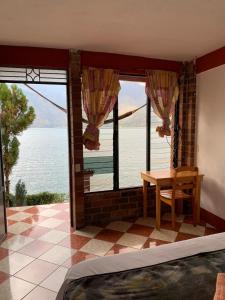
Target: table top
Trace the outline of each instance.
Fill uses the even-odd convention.
[[[168,180],[173,178],[174,176],[174,169],[171,168],[171,169],[154,170],[150,171],[142,171],[141,173],[141,177],[142,179],[153,180],[161,180],[159,179],[166,180],[164,179]],[[203,177],[203,175],[201,174],[198,175],[201,177]]]

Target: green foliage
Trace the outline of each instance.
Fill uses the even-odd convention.
[[[0,104],[1,118],[2,140],[2,146],[4,166],[5,183],[6,189],[6,193],[9,194],[9,190],[10,184],[9,177],[12,171],[13,166],[16,164],[19,156],[19,146],[20,144],[17,138],[17,136],[23,132],[32,123],[35,118],[34,108],[27,105],[27,99],[22,90],[17,87],[17,85],[12,85],[9,88],[6,84],[2,83],[0,85]]]
[[[27,192],[26,188],[25,183],[20,180],[19,180],[16,185],[15,190],[15,202],[16,206],[22,206],[26,205],[26,198]]]
[[[31,195],[27,195],[26,198],[26,205],[36,205],[47,204],[56,203],[60,203],[64,202],[64,194],[53,193],[47,192],[44,192],[40,193]]]

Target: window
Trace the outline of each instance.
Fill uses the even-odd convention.
[[[162,169],[170,167],[170,138],[161,138],[156,131],[156,127],[161,125],[161,120],[153,111],[145,93],[145,82],[122,80],[120,81],[121,89],[118,96],[118,101],[108,119],[112,120],[112,122],[101,127],[100,130],[100,142],[101,146],[99,151],[90,151],[84,148],[85,189],[85,192],[90,192],[101,191],[132,187],[141,186],[142,182],[140,176],[140,171],[148,169]],[[121,118],[126,112],[134,112],[126,118]],[[84,111],[82,116],[86,118]],[[84,131],[86,126],[84,125]]]
[[[136,186],[141,185],[140,170],[146,170],[146,106],[143,107],[129,117],[126,118],[119,121],[119,187],[122,188]],[[145,83],[141,82],[127,81],[120,81],[121,86],[121,90],[119,94],[118,101],[118,108],[119,116],[129,111],[132,111],[146,104],[147,98],[145,92]]]

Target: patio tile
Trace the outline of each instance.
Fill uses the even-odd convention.
[[[116,242],[119,244],[124,246],[133,247],[131,248],[141,249],[143,245],[146,241],[147,239],[146,237],[135,234],[130,233],[126,233]]]
[[[151,235],[150,234],[150,238],[154,239],[159,240],[170,242],[174,242],[177,236],[177,232],[172,230],[162,229],[162,228],[159,230],[154,229]]]
[[[171,242],[159,240],[150,238],[148,238],[144,244],[142,248],[142,249],[151,248],[162,245],[170,243]]]
[[[15,274],[16,277],[27,281],[37,285],[39,284],[45,279],[54,271],[58,268],[58,266],[54,264],[50,263],[46,261],[36,259],[36,260],[32,262],[27,266],[25,267],[20,271]]]
[[[55,264],[61,265],[62,264],[72,256],[76,251],[76,250],[64,247],[57,245],[56,245],[50,249],[50,250],[46,252],[38,258]]]
[[[10,275],[4,272],[0,271],[0,285],[2,283],[10,277]]]
[[[58,244],[61,245],[61,246],[75,249],[79,249],[87,243],[90,239],[90,238],[85,237],[73,234],[68,236]]]
[[[194,235],[203,236],[205,233],[205,228],[206,227],[202,226],[199,225],[195,226],[191,224],[183,223],[182,224],[179,231],[183,233],[191,234]]]
[[[65,278],[66,274],[68,270],[67,268],[63,267],[59,267],[56,271],[52,273],[49,277],[40,284],[42,287],[46,288],[55,292],[58,292]]]
[[[32,227],[34,225],[22,222],[18,222],[12,225],[8,226],[8,232],[14,233],[15,234],[19,234]]]
[[[194,238],[199,237],[196,235],[188,234],[186,233],[178,232],[178,234],[176,238],[176,241],[180,241]]]
[[[153,227],[154,229],[155,225],[155,219],[150,217],[146,218],[140,217],[142,218],[138,218],[135,223],[136,224],[142,225],[150,227]]]
[[[17,251],[24,247],[26,245],[32,242],[35,239],[32,239],[32,238],[20,235],[15,235],[5,240],[1,245],[2,248],[11,249],[9,250]]]
[[[26,236],[32,237],[32,238],[36,239],[48,232],[49,232],[49,228],[44,227],[36,225],[37,226],[33,226],[33,227],[28,229],[21,233],[21,235]]]
[[[74,233],[74,234],[83,236],[93,238],[103,229],[102,227],[94,226],[87,226],[79,230],[76,230]]]
[[[58,210],[52,209],[50,208],[39,212],[38,214],[42,216],[48,217],[52,217],[58,214],[59,212]]]
[[[57,295],[56,293],[45,288],[43,288],[38,286],[33,290],[28,294],[28,295],[23,298],[23,300],[55,300]]]
[[[103,230],[99,232],[95,238],[101,240],[110,242],[115,243],[119,240],[118,239],[124,234],[121,232],[109,229],[103,229]]]
[[[49,228],[54,228],[58,226],[64,222],[65,221],[54,218],[49,218],[40,223],[38,224],[41,226]]]
[[[8,216],[9,221],[10,220],[17,221],[21,221],[27,218],[32,216],[32,214],[25,212],[19,212],[14,214],[10,216]]]
[[[39,240],[35,240],[33,241],[18,251],[21,253],[32,257],[37,258],[49,250],[54,246],[54,244],[47,242]]]
[[[137,251],[137,249],[121,245],[117,244],[115,244],[107,253],[106,255],[108,256],[109,255],[114,255],[119,254],[132,252]]]
[[[12,253],[12,251],[7,249],[3,248],[0,247],[0,260],[6,257],[10,254]]]
[[[118,231],[125,232],[131,227],[132,223],[123,221],[113,221],[115,222],[111,222],[108,226],[105,227],[108,229],[110,229]]]
[[[68,233],[62,231],[54,230],[55,229],[51,230],[46,233],[38,238],[40,240],[56,244],[63,240],[64,239],[68,236]]]
[[[8,274],[13,275],[20,270],[30,263],[35,259],[33,258],[16,252],[6,257],[0,261],[0,271],[1,271]]]
[[[35,285],[15,277],[10,277],[9,279],[4,281],[0,286],[0,294],[2,298],[0,299],[5,300],[19,300],[23,298],[25,296],[33,289],[34,289]]]
[[[103,256],[112,248],[113,244],[113,243],[105,241],[94,239],[92,239],[84,245],[80,250],[80,251],[93,254],[99,256]]]
[[[149,236],[153,230],[153,228],[151,228],[151,227],[138,224],[134,224],[128,229],[127,233],[131,233],[146,236],[144,237],[149,237]]]
[[[35,225],[40,225],[38,224],[46,220],[47,219],[49,218],[39,215],[32,215],[32,216],[23,220],[23,222],[24,222]]]
[[[81,251],[77,251],[74,255],[70,257],[67,261],[63,263],[63,266],[65,266],[69,268],[73,265],[85,260],[89,260],[92,259],[97,258],[99,257],[95,255],[90,253],[86,253]]]

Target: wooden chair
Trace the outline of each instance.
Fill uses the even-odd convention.
[[[196,225],[196,211],[195,207],[196,199],[196,188],[198,176],[198,168],[196,167],[181,167],[174,169],[174,178],[173,182],[172,189],[165,190],[161,190],[160,193],[160,203],[161,201],[170,206],[171,206],[172,214],[172,226],[174,230],[175,228],[176,216],[175,210],[175,206],[177,200],[178,201],[188,200],[192,201],[192,207],[193,213],[194,225]]]

